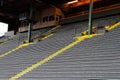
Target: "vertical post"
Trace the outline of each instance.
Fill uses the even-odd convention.
[[[92,18],[93,6],[93,0],[90,0],[89,13],[89,17],[88,30],[88,35],[92,34]]]
[[[1,7],[2,7],[4,3],[3,0],[1,0],[0,4],[1,2]]]
[[[31,40],[31,32],[32,26],[32,22],[29,22],[29,26],[28,35],[28,41],[30,44]]]
[[[29,21],[28,34],[28,41],[30,44],[31,40],[31,33],[33,21],[32,19],[33,17],[33,0],[29,0],[31,1],[30,4],[30,14],[29,19],[30,17]]]

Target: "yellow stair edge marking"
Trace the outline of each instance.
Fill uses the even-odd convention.
[[[54,27],[51,29],[46,32],[50,32],[60,27],[61,27],[61,25],[57,25],[59,26]],[[52,36],[52,34],[48,34],[50,35],[44,36],[48,38]],[[43,38],[42,40],[46,39],[47,38]]]
[[[48,31],[49,32],[50,32],[62,26],[60,25],[57,26]]]
[[[48,35],[42,38],[41,40],[44,40],[54,35],[55,34],[48,34]]]
[[[50,34],[49,34],[39,40],[44,40],[54,35],[54,33]],[[23,41],[27,43],[28,43],[28,40]]]
[[[17,50],[18,50],[23,47],[27,46],[31,44],[36,44],[34,43],[24,43],[26,44],[22,44],[15,48],[5,53],[0,55],[0,58],[2,58],[8,55]]]
[[[11,80],[15,80],[21,77],[29,72],[42,65],[43,64],[44,64],[55,57],[61,54],[65,51],[69,49],[82,41],[86,39],[91,38],[95,36],[98,36],[98,34],[94,34],[92,35],[88,35],[77,37],[76,41],[73,42],[63,48],[52,54],[42,60],[41,60],[34,64],[28,67],[22,71],[10,78],[8,79]]]
[[[6,40],[6,41],[0,44],[0,46],[4,45],[5,44],[11,40]],[[19,34],[15,35],[12,37],[12,39],[16,36]]]
[[[119,22],[105,29],[109,31],[115,28],[120,25],[120,20]]]
[[[6,41],[0,44],[0,46],[1,46],[7,43],[8,42],[10,41]]]
[[[89,30],[86,30],[82,32],[83,35],[87,35],[88,31]],[[92,30],[96,28],[97,27],[92,27]]]

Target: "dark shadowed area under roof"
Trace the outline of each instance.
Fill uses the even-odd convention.
[[[0,16],[6,17],[8,18],[12,18],[12,16],[18,16],[18,14],[27,10],[29,10],[29,5],[30,7],[29,3],[30,5],[30,0],[0,0],[1,5],[0,6]],[[45,6],[49,6],[50,5],[58,7],[62,9],[65,13],[69,14],[74,13],[78,11],[82,11],[90,9],[88,7],[90,6],[87,4],[83,5],[71,8],[72,7],[64,7],[63,5],[68,2],[73,0],[32,0],[34,1],[33,5],[34,3],[34,7],[40,9],[45,8]],[[97,1],[94,5],[94,8],[105,6],[115,4],[119,4],[120,2],[119,0],[102,0],[98,2]],[[82,2],[87,1],[85,0],[78,0]]]
[[[18,17],[21,12],[29,11],[30,3],[31,0],[0,0],[0,20],[1,20],[5,22],[11,21],[10,22],[18,21]],[[74,13],[79,12],[85,11],[89,9],[89,4],[80,5],[75,7],[72,7],[66,6],[66,3],[70,1],[74,1],[72,0],[33,0],[34,2],[33,1],[34,8],[40,10],[50,6],[54,6],[59,8],[63,11],[65,15],[70,15]],[[95,3],[94,4],[94,8],[98,8],[111,5],[116,4],[120,4],[120,1],[118,0],[101,0]],[[87,0],[78,0],[79,2],[83,2]]]

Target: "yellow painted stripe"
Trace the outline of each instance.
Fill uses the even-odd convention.
[[[7,40],[2,43],[0,45],[1,46],[9,42],[11,40]],[[12,37],[13,38],[18,35],[18,34]]]
[[[22,44],[15,48],[5,53],[0,55],[0,58],[2,58],[8,55],[17,50],[18,50],[23,47],[27,46],[31,44],[35,44],[33,43],[24,43],[26,44]]]
[[[57,25],[59,26],[54,27],[46,32],[50,32],[54,30],[59,28],[60,26],[61,28],[61,25]],[[50,34],[41,39],[42,40],[46,39],[52,36],[54,34]]]
[[[8,79],[11,80],[15,80],[21,77],[29,72],[42,65],[43,64],[44,64],[55,57],[67,50],[74,46],[82,41],[86,39],[91,38],[95,36],[99,36],[96,34],[92,34],[94,35],[89,35],[78,37],[77,37],[76,41],[73,42],[63,48],[52,54],[42,60],[41,60],[27,68],[17,74],[10,78]]]
[[[105,29],[108,31],[112,30],[113,29],[120,25],[120,22],[119,22]]]
[[[48,31],[49,32],[53,31],[54,30],[59,28],[60,27],[62,26],[60,25],[57,26]]]
[[[44,40],[54,35],[54,33],[50,34],[49,34],[44,37],[38,40]],[[23,41],[27,43],[28,43],[28,40]]]
[[[1,46],[7,43],[8,42],[10,41],[6,41],[0,44],[0,46]]]
[[[87,32],[88,34],[88,30],[86,30],[81,33],[84,35],[88,35]],[[93,30],[97,27],[92,27],[92,31]]]
[[[48,35],[42,38],[41,40],[44,40],[54,35],[55,34],[48,34]]]

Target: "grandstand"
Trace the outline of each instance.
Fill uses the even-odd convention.
[[[76,0],[75,3],[70,0],[65,0],[67,1],[62,0],[60,1],[52,0],[48,2],[48,0],[11,0],[5,1],[7,0],[1,0],[0,2],[1,4],[0,21],[5,22],[9,24],[9,35],[10,35],[11,31],[17,32],[12,36],[4,36],[0,38],[0,80],[120,80],[120,41],[120,2],[116,0],[111,0],[111,2],[108,0],[93,0],[94,5],[93,10],[91,25],[91,34],[89,34],[89,30],[88,25],[89,21],[88,20],[88,8],[84,10],[84,8],[88,7],[91,0]],[[30,7],[26,6],[23,8],[21,8],[23,5],[29,5]],[[69,6],[69,11],[67,6],[66,8],[67,3]],[[30,10],[30,14],[28,14],[28,10]],[[50,11],[49,15],[46,11]],[[79,7],[81,10],[83,11],[79,11]],[[19,10],[15,8],[20,8]],[[9,9],[11,11],[6,11]],[[32,10],[34,10],[33,12],[32,14]]]

